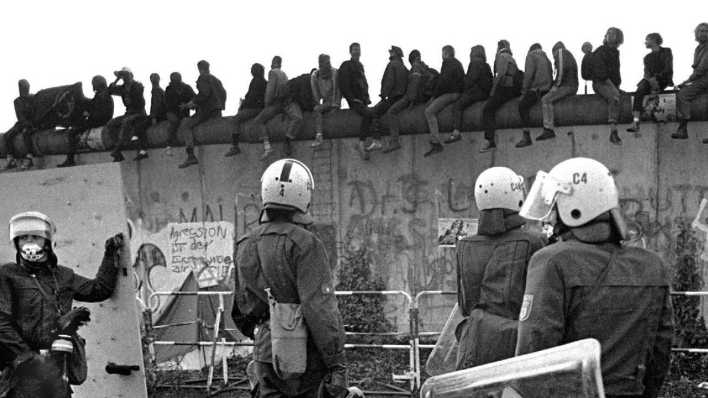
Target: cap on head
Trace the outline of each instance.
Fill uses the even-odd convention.
[[[133,73],[131,69],[126,66],[125,66],[120,69],[121,70],[115,71],[114,70],[114,75],[118,77],[131,76],[133,76]]]
[[[310,206],[312,195],[314,188],[314,180],[312,174],[307,166],[303,163],[294,159],[282,159],[273,163],[266,169],[261,178],[261,195],[263,208],[294,210],[306,214]]]
[[[19,213],[11,218],[9,222],[9,233],[10,241],[13,242],[20,236],[33,235],[42,237],[51,242],[54,242],[54,236],[56,232],[56,228],[52,220],[46,215],[40,212],[34,211],[29,211],[27,212]]]
[[[518,212],[521,208],[523,204],[526,190],[523,176],[517,175],[512,169],[505,167],[493,167],[485,170],[479,175],[475,183],[475,188],[474,192],[476,204],[479,210],[486,210],[498,208],[513,210]]]

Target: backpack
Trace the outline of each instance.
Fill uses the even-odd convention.
[[[299,105],[302,111],[312,111],[314,108],[314,99],[310,83],[311,79],[311,74],[304,74],[289,80],[287,83],[287,91],[291,99]]]
[[[213,78],[212,82],[214,91],[215,91],[215,95],[217,99],[217,108],[221,110],[225,110],[225,105],[227,97],[227,93],[223,86],[222,82],[217,78],[212,76]]]
[[[581,76],[584,80],[588,81],[592,81],[594,76],[593,66],[594,58],[593,60],[594,54],[593,52],[589,52],[588,54],[584,55],[581,65]]]

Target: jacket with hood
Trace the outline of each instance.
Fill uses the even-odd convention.
[[[260,109],[264,108],[265,100],[265,95],[267,83],[263,75],[262,69],[260,74],[253,74],[253,78],[249,84],[249,88],[239,109]]]
[[[553,67],[545,52],[541,49],[534,49],[528,53],[525,63],[525,69],[522,90],[523,92],[530,91],[534,91],[545,92],[549,91],[553,83]]]
[[[593,81],[604,81],[608,79],[619,89],[621,83],[619,49],[606,45],[602,45],[594,51],[591,59],[592,67]]]
[[[0,266],[0,362],[4,365],[9,364],[18,355],[27,351],[38,351],[42,349],[49,349],[56,336],[59,316],[71,310],[73,300],[85,302],[97,302],[109,299],[114,290],[118,272],[112,256],[105,254],[95,279],[88,279],[75,273],[72,269],[57,264],[56,258],[52,253],[46,264],[33,266],[17,255],[17,262]]]
[[[254,360],[271,364],[273,358],[269,322],[268,298],[264,289],[269,287],[274,298],[281,303],[299,303],[307,329],[307,364],[305,373],[299,380],[311,380],[309,376],[344,364],[344,331],[334,291],[334,282],[331,268],[324,245],[320,239],[304,225],[286,221],[261,219],[262,223],[237,243],[234,300],[232,318],[239,329],[244,335],[254,339]]]
[[[578,73],[578,66],[573,54],[563,46],[556,46],[553,48],[554,54],[554,65],[556,72],[554,83],[556,86],[571,87],[575,87],[577,92],[577,87],[579,86]]]
[[[337,78],[338,72],[336,68],[330,68],[330,73],[324,73],[318,69],[312,73],[310,82],[314,100],[319,104],[320,100],[324,106],[333,107],[339,108],[341,105],[341,92],[337,84]]]
[[[465,78],[465,93],[472,94],[479,94],[485,97],[489,97],[493,82],[493,78],[491,68],[486,61],[486,55],[483,46],[475,46],[471,48],[470,57],[470,61]]]
[[[465,73],[462,64],[454,57],[443,59],[441,70],[433,94],[433,99],[445,94],[456,93],[463,93],[465,86]]]
[[[503,359],[513,357],[516,344],[516,326],[525,286],[527,264],[532,255],[544,246],[545,242],[543,236],[525,231],[524,227],[525,221],[518,213],[505,209],[481,210],[478,234],[459,241],[456,248],[457,264],[458,302],[461,312],[466,318],[457,328],[456,333],[460,345],[458,352],[458,369],[468,368]]]
[[[167,112],[175,114],[182,118],[189,117],[189,110],[185,108],[181,110],[180,106],[188,103],[193,99],[196,94],[190,85],[180,81],[177,83],[172,82],[165,88],[165,97]]]
[[[408,70],[403,63],[402,59],[396,56],[392,56],[385,70],[381,83],[381,92],[380,97],[383,99],[394,99],[402,97],[406,92],[408,76]]]
[[[622,246],[612,232],[614,228],[607,213],[586,225],[568,230],[560,235],[562,240],[539,251],[532,257],[529,266],[523,306],[520,313],[516,354],[521,355],[588,338],[597,339],[601,345],[601,369],[607,395],[656,397],[669,368],[669,359],[673,333],[669,275],[663,262],[656,254],[641,248]]]
[[[339,69],[337,77],[338,81],[337,82],[343,96],[349,104],[359,101],[366,105],[371,103],[368,91],[368,83],[366,78],[363,64],[361,62],[353,60],[343,61]]]
[[[288,86],[288,76],[279,68],[274,68],[269,71],[267,84],[265,94],[265,106],[269,106],[281,103],[287,99],[289,95]]]

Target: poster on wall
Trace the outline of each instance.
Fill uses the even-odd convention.
[[[438,218],[438,243],[439,247],[455,247],[457,241],[467,236],[473,235],[477,233],[478,219],[464,218]]]

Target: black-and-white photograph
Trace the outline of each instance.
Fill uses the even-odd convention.
[[[7,1],[0,16],[4,56],[0,77],[0,236],[0,398],[490,398],[708,398],[708,63],[708,6],[699,1],[583,2],[552,0],[494,2],[395,0],[346,3],[318,0],[257,2],[162,0],[87,1]]]

